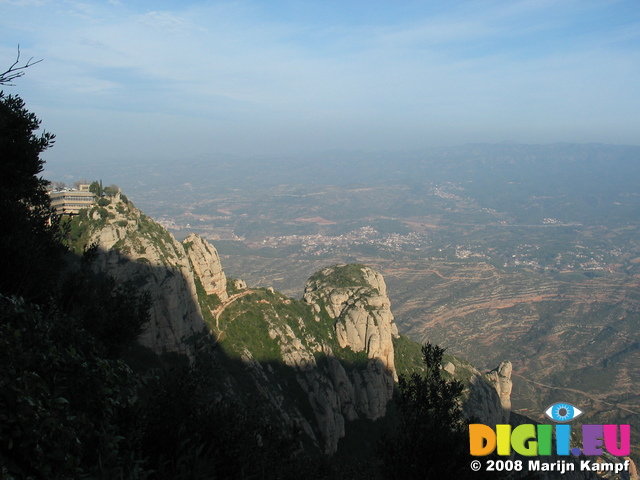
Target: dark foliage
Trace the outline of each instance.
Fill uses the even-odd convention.
[[[296,435],[276,427],[261,416],[258,404],[253,410],[213,396],[216,372],[200,365],[158,376],[153,382],[145,384],[119,358],[137,338],[148,319],[150,297],[91,269],[98,247],[88,247],[81,259],[67,252],[62,239],[66,236],[51,208],[44,178],[37,176],[44,170],[40,154],[53,143],[53,134],[34,135],[41,122],[25,109],[21,98],[0,95],[0,220],[3,225],[0,241],[0,468],[2,478],[51,479],[84,478],[115,479],[156,478],[160,479],[269,478],[318,478],[315,464],[302,457]],[[118,188],[113,185],[104,189],[106,194],[117,194]]]
[[[166,479],[219,479],[251,478],[260,479],[283,478],[298,478],[301,470],[294,467],[302,465],[296,455],[299,446],[294,432],[282,432],[265,418],[258,403],[250,410],[241,404],[216,396],[216,372],[209,358],[192,367],[179,369],[166,374],[154,384],[147,387],[145,393],[148,399],[144,412],[143,446],[148,465],[154,472],[151,478]]]
[[[48,133],[38,136],[34,133],[39,129],[40,122],[33,113],[27,111],[22,100],[16,96],[6,96],[0,92],[0,226],[0,292],[10,295],[18,295],[28,300],[41,300],[49,294],[55,286],[57,275],[63,265],[61,235],[57,219],[53,214],[46,189],[48,182],[38,175],[43,171],[43,162],[39,155],[53,143],[54,136]]]
[[[26,110],[20,97],[0,95],[0,279],[0,469],[3,478],[137,478],[141,472],[134,423],[135,378],[124,362],[116,360],[117,353],[138,336],[141,325],[147,320],[148,299],[107,279],[92,276],[86,265],[63,281],[67,250],[63,243],[64,233],[51,207],[46,188],[49,183],[40,176],[44,163],[39,155],[53,143],[53,135],[46,133],[36,136],[40,121]]]
[[[140,293],[130,285],[118,283],[111,277],[94,273],[91,266],[97,255],[97,245],[93,245],[85,251],[78,269],[73,269],[61,278],[56,298],[56,305],[66,315],[78,320],[84,329],[91,333],[100,347],[103,354],[110,358],[116,358],[136,340],[149,320],[149,310],[152,302],[149,293]]]
[[[94,478],[136,478],[140,463],[135,459],[133,444],[136,435],[122,435],[123,432],[133,432],[131,407],[134,396],[135,378],[124,363],[102,358],[93,337],[76,321],[66,316],[57,314],[45,314],[41,308],[18,299],[0,296],[0,425],[0,468],[4,478],[77,478],[86,474]]]
[[[90,184],[89,191],[93,193],[98,197],[101,197],[103,193],[102,181],[94,181]]]
[[[459,401],[463,388],[459,381],[448,381],[442,377],[441,362],[444,351],[441,347],[427,343],[422,349],[426,370],[423,375],[415,373],[408,377],[400,377],[397,401],[400,420],[396,435],[381,444],[380,451],[384,463],[382,470],[386,479],[436,479],[465,478],[470,474],[469,465],[471,458],[468,452],[467,422],[463,419]]]

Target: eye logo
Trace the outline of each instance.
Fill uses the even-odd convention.
[[[571,405],[567,403],[557,403],[548,407],[544,413],[551,419],[556,422],[562,423],[567,422],[574,420],[583,414],[584,412],[578,408]]]
[[[569,423],[581,416],[585,412],[567,402],[559,402],[549,406],[543,413],[557,424],[519,424],[513,428],[508,424],[497,424],[493,427],[482,424],[469,424],[469,452],[471,456],[478,457],[494,454],[509,458],[514,452],[525,457],[556,455],[560,457],[601,456],[605,454],[616,457],[628,457],[631,451],[631,427],[628,423],[623,425],[605,424],[581,424],[582,446],[573,446],[572,427]],[[546,464],[536,460],[529,460],[529,470],[556,470],[556,465],[563,470],[559,473],[564,474],[565,470],[561,465],[564,460]],[[596,469],[590,467],[590,460],[581,460],[580,466],[581,470],[600,471],[609,470],[613,472],[613,468]],[[619,466],[623,464],[616,463],[616,472]],[[472,469],[478,464],[472,462]],[[539,468],[542,464],[549,468]],[[569,468],[565,471],[574,470],[574,468]]]

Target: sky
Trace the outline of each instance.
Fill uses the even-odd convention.
[[[43,59],[3,91],[20,95],[41,120],[44,129],[57,135],[56,145],[44,155],[47,161],[84,162],[185,160],[213,152],[241,155],[293,154],[330,150],[407,150],[479,142],[553,143],[558,142],[640,144],[640,5],[639,1],[571,0],[493,1],[339,0],[253,0],[241,1],[113,0],[97,2],[32,0],[0,0],[0,70],[14,62],[19,44],[23,59]]]

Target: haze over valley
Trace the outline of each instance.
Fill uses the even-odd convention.
[[[246,280],[250,286],[270,286],[297,299],[301,297],[300,285],[314,272],[330,264],[358,262],[376,267],[386,278],[398,328],[414,340],[434,342],[488,370],[505,358],[514,363],[513,408],[540,419],[543,407],[558,399],[586,407],[595,420],[637,422],[640,400],[634,384],[640,373],[639,336],[640,234],[640,147],[560,144],[551,145],[477,144],[419,152],[329,152],[306,158],[215,158],[190,161],[188,170],[180,163],[152,166],[121,164],[107,181],[119,184],[136,204],[182,239],[193,231],[210,240],[218,248],[226,273]]]

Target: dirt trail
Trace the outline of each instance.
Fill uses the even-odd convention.
[[[246,289],[229,297],[227,301],[222,304],[212,311],[212,313],[216,321],[216,327],[219,331],[219,324],[218,322],[221,315],[228,306],[238,299],[251,293],[253,293],[254,290]]]

